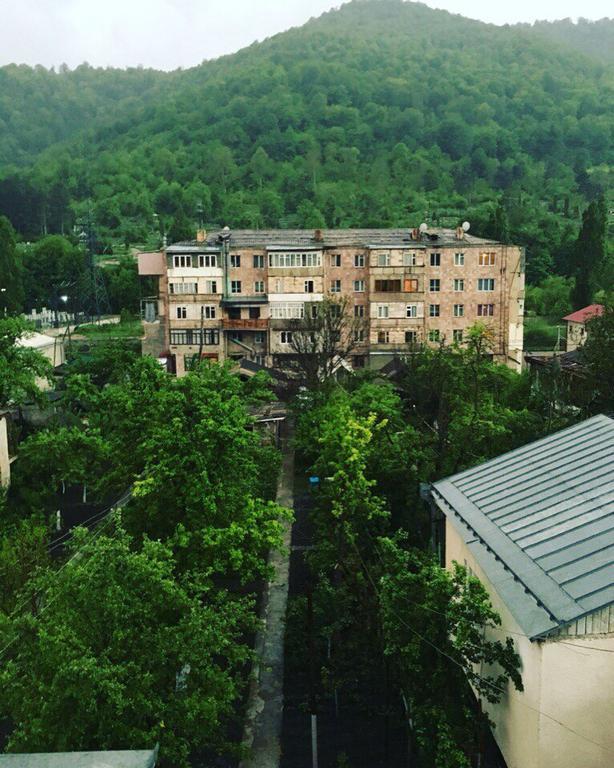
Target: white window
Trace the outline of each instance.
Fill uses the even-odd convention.
[[[454,329],[453,332],[453,341],[457,343],[462,343],[463,339],[463,330],[461,329]]]
[[[275,268],[317,267],[321,266],[321,252],[308,252],[304,253],[294,252],[269,253],[269,266]]]
[[[414,318],[418,317],[418,305],[416,304],[408,304],[406,307],[406,317],[410,318]]]
[[[241,292],[241,281],[237,280],[233,280],[232,282],[231,280],[231,293],[234,294],[240,294]]]
[[[439,292],[440,290],[440,279],[430,279],[429,284],[429,288],[430,292]]]
[[[378,256],[377,261],[377,265],[381,267],[386,267],[390,265],[390,254],[388,253],[379,253]]]
[[[265,290],[264,281],[259,280],[254,282],[254,293],[257,294],[261,294],[265,293]]]
[[[491,266],[495,265],[496,255],[494,252],[489,252],[487,253],[480,253],[478,257],[478,266]]]
[[[265,342],[265,333],[263,332],[256,332],[254,335],[254,343],[259,344],[264,344]]]
[[[389,331],[379,331],[378,334],[377,339],[377,343],[380,344],[388,344],[389,342],[390,334],[389,336]]]
[[[239,268],[241,265],[241,256],[238,254],[231,254],[230,259],[232,268]]]
[[[440,339],[440,331],[437,329],[432,329],[428,331],[429,341],[434,342],[438,342]]]
[[[185,306],[177,306],[176,309],[176,315],[177,319],[186,319],[187,317],[187,307]]]
[[[465,262],[465,257],[464,253],[455,253],[454,256],[454,265],[457,266],[464,266]]]
[[[365,331],[361,329],[362,330],[355,330],[354,333],[354,341],[357,342],[363,342],[365,338]]]
[[[494,291],[495,286],[495,282],[494,278],[478,278],[477,285],[477,291]]]
[[[173,255],[173,266],[176,268],[183,268],[192,266],[192,259],[191,255]]]
[[[354,257],[354,266],[358,268],[363,268],[365,265],[365,255],[363,254],[355,254]]]
[[[330,266],[334,268],[338,268],[341,267],[341,254],[331,254],[330,257]]]
[[[198,287],[197,283],[193,282],[180,282],[176,283],[169,283],[169,290],[171,294],[189,294],[198,292]]]
[[[280,334],[280,343],[283,344],[290,344],[292,341],[292,332],[290,331],[282,331]]]
[[[264,268],[264,255],[262,254],[257,254],[253,255],[253,268],[257,269],[261,269]]]
[[[378,318],[388,318],[389,316],[389,305],[381,305],[381,304],[377,306],[377,314]]]
[[[304,283],[304,292],[307,293],[313,293],[314,291],[314,281],[312,280],[306,280]]]
[[[203,309],[204,311],[204,319],[216,319],[216,305],[204,305]]]
[[[354,317],[364,317],[365,315],[365,306],[363,305],[355,305],[354,308]]]
[[[463,317],[464,315],[464,305],[462,304],[454,304],[453,309],[453,316],[456,317]]]
[[[413,330],[409,330],[411,331],[405,331],[405,343],[410,343],[412,344],[417,342],[417,331]]]
[[[275,303],[277,302],[271,304],[271,318],[276,319],[302,319],[304,316],[304,303]]]
[[[416,254],[414,253],[404,253],[403,256],[403,266],[416,266]]]
[[[477,316],[494,316],[494,304],[477,304]]]
[[[199,254],[198,261],[199,267],[217,267],[217,254]]]
[[[330,290],[333,293],[340,293],[341,291],[341,282],[340,278],[335,280],[331,281],[331,285]]]
[[[353,284],[353,288],[354,292],[364,292],[365,290],[365,281],[361,279],[359,280],[354,280]]]
[[[456,292],[460,292],[464,291],[464,279],[454,279],[453,284],[453,290]]]
[[[215,280],[206,280],[205,283],[205,293],[209,294],[213,294],[217,293],[217,281]]]
[[[430,263],[431,267],[440,267],[441,261],[441,254],[439,253],[431,253],[430,256]]]
[[[440,305],[438,304],[430,304],[429,309],[429,316],[432,317],[439,317],[440,315]]]

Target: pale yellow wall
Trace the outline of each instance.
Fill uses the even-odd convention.
[[[488,591],[492,603],[502,620],[501,628],[490,632],[488,636],[502,641],[508,631],[521,658],[524,692],[520,693],[508,685],[508,694],[496,705],[483,704],[495,724],[494,734],[509,768],[609,768],[614,765],[614,633],[573,637],[566,636],[541,642],[528,640],[454,527],[446,519],[446,566],[451,567],[453,561],[469,566]],[[578,647],[587,645],[612,651],[611,653]],[[572,733],[553,720],[569,725],[577,734]],[[606,747],[601,749],[590,741]]]
[[[0,417],[0,486],[8,486],[10,482],[10,465],[8,441],[7,418],[5,414],[1,414]]]

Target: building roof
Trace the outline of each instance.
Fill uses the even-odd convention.
[[[532,353],[525,355],[525,361],[531,366],[535,366],[545,368],[549,368],[558,365],[562,371],[573,373],[581,373],[586,369],[582,359],[581,350],[577,349],[561,354],[544,354]]]
[[[600,316],[603,313],[604,309],[603,305],[599,304],[591,304],[564,317],[562,320],[579,323],[584,323],[596,316]]]
[[[542,636],[614,602],[614,419],[600,415],[434,484],[431,497],[457,530],[522,629],[531,638]]]
[[[151,750],[93,751],[83,752],[38,753],[24,754],[6,754],[0,755],[0,768],[152,768],[156,765],[157,749]]]
[[[299,247],[313,249],[328,247],[354,246],[359,247],[402,247],[412,249],[421,249],[435,246],[463,244],[467,246],[485,244],[496,244],[495,241],[480,238],[467,234],[459,241],[455,229],[431,228],[416,241],[411,238],[412,229],[408,228],[392,228],[388,229],[320,229],[231,230],[227,231],[220,230],[209,232],[203,242],[192,241],[171,245],[168,251],[180,251],[185,248],[195,248],[204,250],[220,244],[220,237],[230,235],[230,247],[295,248]]]
[[[37,332],[30,332],[25,334],[16,340],[16,345],[22,347],[40,349],[56,345],[57,338]]]

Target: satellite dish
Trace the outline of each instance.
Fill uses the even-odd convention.
[[[468,232],[470,228],[470,224],[468,221],[464,221],[462,225],[462,228],[464,232]]]
[[[425,233],[428,229],[428,225],[425,223],[421,223],[419,227],[419,231],[422,233]]]

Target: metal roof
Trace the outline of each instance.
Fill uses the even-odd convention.
[[[534,639],[590,613],[614,603],[614,419],[600,415],[434,484],[431,497],[460,533],[495,588],[527,635]]]
[[[593,318],[602,315],[604,311],[604,306],[600,304],[592,304],[565,316],[561,319],[568,321],[579,323],[584,323]]]
[[[217,245],[221,236],[229,236],[230,247],[295,248],[299,247],[310,249],[350,246],[369,248],[388,248],[392,247],[417,249],[434,248],[444,245],[468,246],[486,244],[496,245],[495,241],[480,238],[466,234],[459,240],[454,229],[431,228],[418,240],[411,240],[411,228],[380,229],[292,229],[211,231],[207,234],[206,241],[199,243],[195,241],[174,244],[172,248],[177,251],[186,248],[196,247],[201,250]]]
[[[6,754],[0,755],[0,768],[153,768],[156,763],[158,748],[154,750],[134,750],[71,752],[16,754]]]

